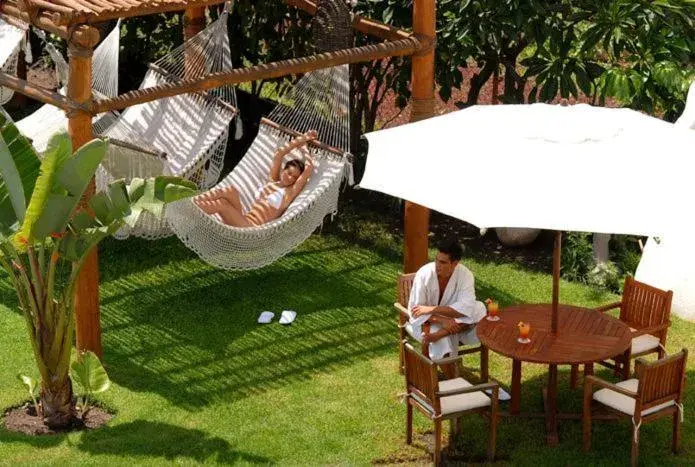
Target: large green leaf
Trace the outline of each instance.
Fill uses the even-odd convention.
[[[70,139],[66,132],[60,132],[51,137],[48,144],[41,167],[41,172],[36,182],[35,186],[19,235],[30,241],[34,240],[34,235],[35,227],[39,219],[43,214],[50,195],[54,192],[54,186],[57,174],[63,164],[70,156],[72,152],[72,147]],[[15,242],[16,247],[21,248],[20,242]],[[65,194],[63,189],[61,194]]]
[[[27,139],[20,135],[16,127],[5,111],[0,108],[0,175],[2,179],[0,183],[0,231],[4,236],[8,236],[18,229],[24,218],[28,201],[33,191],[36,180],[39,174],[40,159]]]
[[[82,354],[75,360],[71,366],[71,377],[83,390],[86,395],[90,395],[103,392],[109,389],[111,385],[109,377],[97,356],[93,352],[89,351]]]
[[[163,214],[165,204],[192,196],[197,192],[195,183],[177,177],[163,176],[147,179],[133,179],[129,192],[131,199],[131,213],[122,219],[130,226],[134,227],[142,213],[146,211],[152,214],[157,218],[161,218]]]
[[[58,182],[72,195],[80,198],[86,189],[94,175],[99,165],[105,156],[108,145],[105,139],[94,139],[86,144],[76,151],[74,155],[63,164],[58,175]]]
[[[75,212],[85,191],[94,175],[106,152],[108,144],[105,140],[96,139],[84,145],[72,156],[70,139],[66,133],[62,132],[54,136],[50,141],[36,186],[35,191],[32,196],[22,228],[21,235],[30,241],[44,238],[54,232],[62,232]]]

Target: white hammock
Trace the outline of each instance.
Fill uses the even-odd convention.
[[[0,71],[13,75],[16,75],[18,56],[22,47],[22,43],[25,38],[25,30],[8,23],[0,17]],[[0,87],[0,106],[6,103],[13,97],[14,91],[8,88]]]
[[[115,27],[94,51],[92,67],[92,86],[95,94],[112,97],[118,95],[118,56],[120,44],[120,20]],[[32,144],[39,153],[44,152],[52,135],[59,131],[67,129],[68,121],[64,111],[59,108],[46,103],[29,116],[15,123],[21,133],[32,141]],[[52,44],[47,43],[46,48],[55,64],[57,73],[65,87],[68,76],[68,65]],[[100,134],[114,122],[116,117],[115,113],[110,112],[96,116],[92,119],[95,134]]]
[[[317,167],[306,188],[278,219],[257,227],[233,227],[225,224],[216,216],[208,216],[189,198],[167,206],[166,216],[176,235],[205,261],[215,266],[226,269],[255,269],[269,264],[286,254],[309,236],[322,222],[325,216],[336,212],[341,183],[344,178],[352,179],[352,165],[348,159],[349,133],[349,86],[348,65],[307,73],[286,97],[287,105],[278,105],[266,121],[261,123],[258,135],[246,154],[235,168],[216,188],[235,186],[239,192],[243,207],[247,209],[253,204],[256,189],[266,183],[275,152],[293,136],[285,128],[292,128],[292,133],[303,133],[311,129],[317,129],[321,142],[339,150],[313,149]]]
[[[194,182],[202,189],[208,188],[218,181],[223,165],[230,124],[236,114],[236,97],[233,87],[225,86],[206,93],[192,93],[161,99],[131,107],[123,111],[116,123],[102,134],[107,137],[131,143],[133,147],[114,146],[110,149],[97,178],[97,189],[102,189],[115,179],[153,176],[165,174],[183,177]],[[178,81],[184,78],[231,70],[232,66],[227,26],[228,13],[224,12],[220,18],[166,56],[150,66],[140,89]],[[151,216],[143,216],[134,228],[124,228],[116,234],[116,238],[125,238],[131,235],[152,239],[168,236],[172,233],[165,220],[158,220]]]

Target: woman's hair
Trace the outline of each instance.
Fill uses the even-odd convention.
[[[297,168],[298,169],[300,174],[304,171],[305,167],[305,163],[302,161],[298,159],[292,159],[286,163],[284,169],[286,169],[292,166]]]
[[[458,261],[462,258],[463,254],[463,248],[460,244],[455,237],[448,237],[438,242],[437,246],[437,250],[448,255],[451,261]]]

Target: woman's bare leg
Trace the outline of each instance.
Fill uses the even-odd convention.
[[[208,214],[219,214],[225,223],[232,226],[245,227],[253,226],[253,224],[248,221],[241,212],[233,206],[225,199],[218,199],[214,201],[205,201],[198,203],[202,210]]]
[[[211,190],[195,197],[194,200],[198,205],[202,207],[201,203],[213,202],[217,200],[223,199],[227,200],[230,204],[238,210],[242,211],[240,196],[236,188],[232,186],[224,188]]]

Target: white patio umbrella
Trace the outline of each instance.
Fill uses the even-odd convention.
[[[378,191],[408,200],[484,228],[517,227],[656,236],[679,228],[684,211],[675,207],[693,201],[692,162],[695,149],[695,133],[628,109],[609,109],[582,104],[570,106],[535,104],[477,106],[419,122],[367,134],[369,149],[365,172],[359,187]],[[555,252],[553,310],[557,310],[560,237],[558,233]]]

